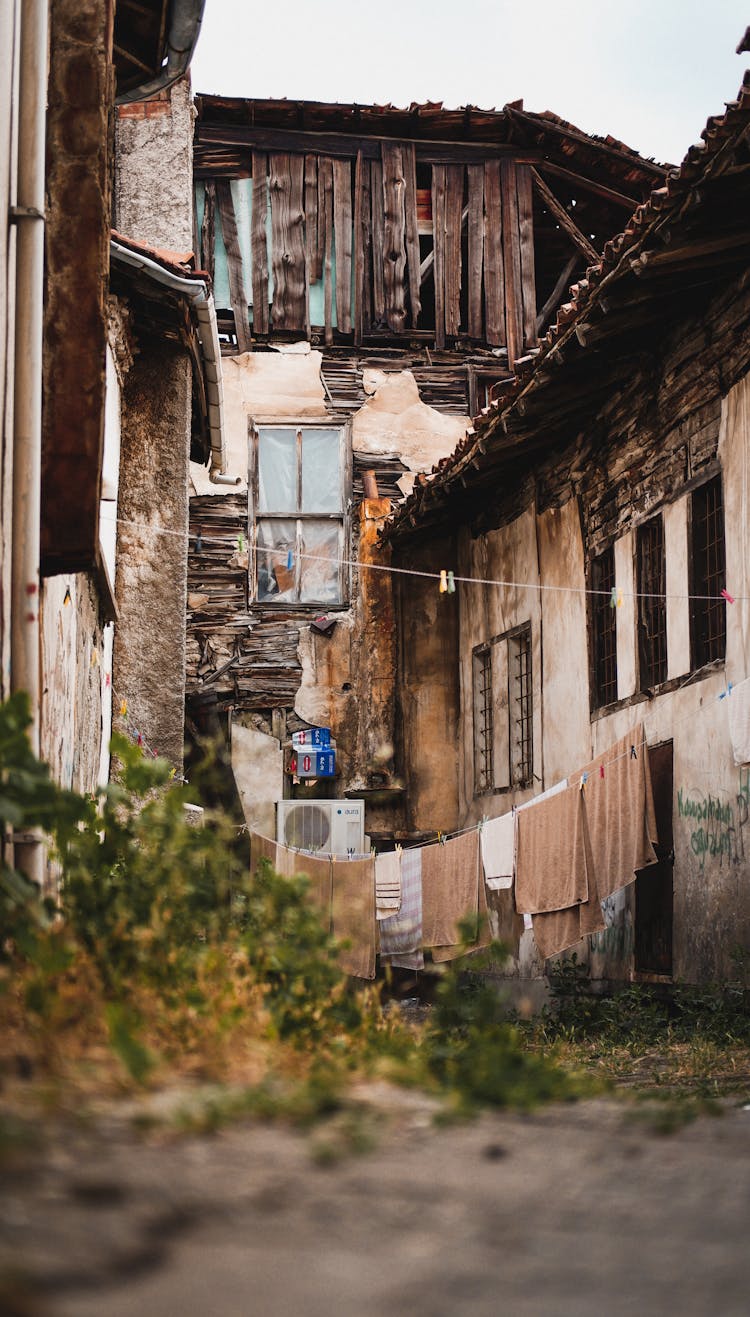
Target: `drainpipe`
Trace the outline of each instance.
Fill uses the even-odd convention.
[[[19,127],[16,206],[11,210],[11,222],[17,224],[13,441],[12,587],[11,596],[11,690],[28,692],[32,716],[29,736],[35,755],[40,753],[40,556],[42,393],[45,154],[48,27],[48,0],[24,0],[21,9],[19,77]],[[44,875],[44,849],[40,832],[15,835],[15,866],[41,888]]]
[[[169,30],[166,43],[166,55],[163,68],[156,77],[116,97],[116,105],[151,98],[172,85],[186,72],[193,54],[200,30],[205,0],[173,0]]]

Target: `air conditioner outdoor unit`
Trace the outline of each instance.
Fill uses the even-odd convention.
[[[344,799],[340,800],[317,800],[313,801],[281,800],[277,802],[277,841],[286,846],[305,851],[345,856],[352,853],[360,855],[364,852],[365,843],[364,830],[364,801]]]

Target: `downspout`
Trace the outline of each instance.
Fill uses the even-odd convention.
[[[175,275],[150,258],[112,239],[110,245],[111,257],[118,262],[145,271],[157,282],[190,300],[194,305],[199,328],[199,336],[204,362],[211,455],[209,477],[214,484],[239,485],[242,479],[225,475],[228,466],[224,423],[222,366],[216,314],[213,299],[204,280]]]
[[[48,54],[48,0],[25,0],[21,7],[19,79],[19,127],[16,206],[11,210],[11,221],[17,224],[13,428],[13,487],[11,593],[11,690],[28,692],[32,718],[29,737],[34,754],[40,755],[40,563],[44,235],[46,102]],[[15,866],[41,888],[44,875],[44,851],[41,833],[33,832],[15,836]]]

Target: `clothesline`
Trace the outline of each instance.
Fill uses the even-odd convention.
[[[591,588],[548,584],[543,583],[457,575],[453,573],[454,584],[478,585],[502,588],[567,594],[612,600],[612,590],[599,590]],[[319,562],[331,566],[343,566],[401,576],[432,580],[440,585],[442,572],[396,567],[384,564],[363,562],[358,559],[300,552],[293,550],[293,557],[310,562]],[[730,598],[722,594],[704,594],[630,591],[616,587],[616,597],[620,602],[629,599],[685,600],[696,602],[712,602],[743,603],[750,601],[750,596],[735,595]],[[202,532],[170,529],[119,517],[109,517],[102,513],[102,520],[153,533],[181,538],[203,539]],[[276,548],[254,545],[252,552],[287,559],[289,555],[289,548]]]

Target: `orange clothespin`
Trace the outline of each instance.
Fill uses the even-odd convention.
[[[447,570],[440,570],[440,577],[439,592],[444,593],[448,592]]]
[[[120,716],[124,719],[127,715],[127,702],[124,698],[120,704]]]

